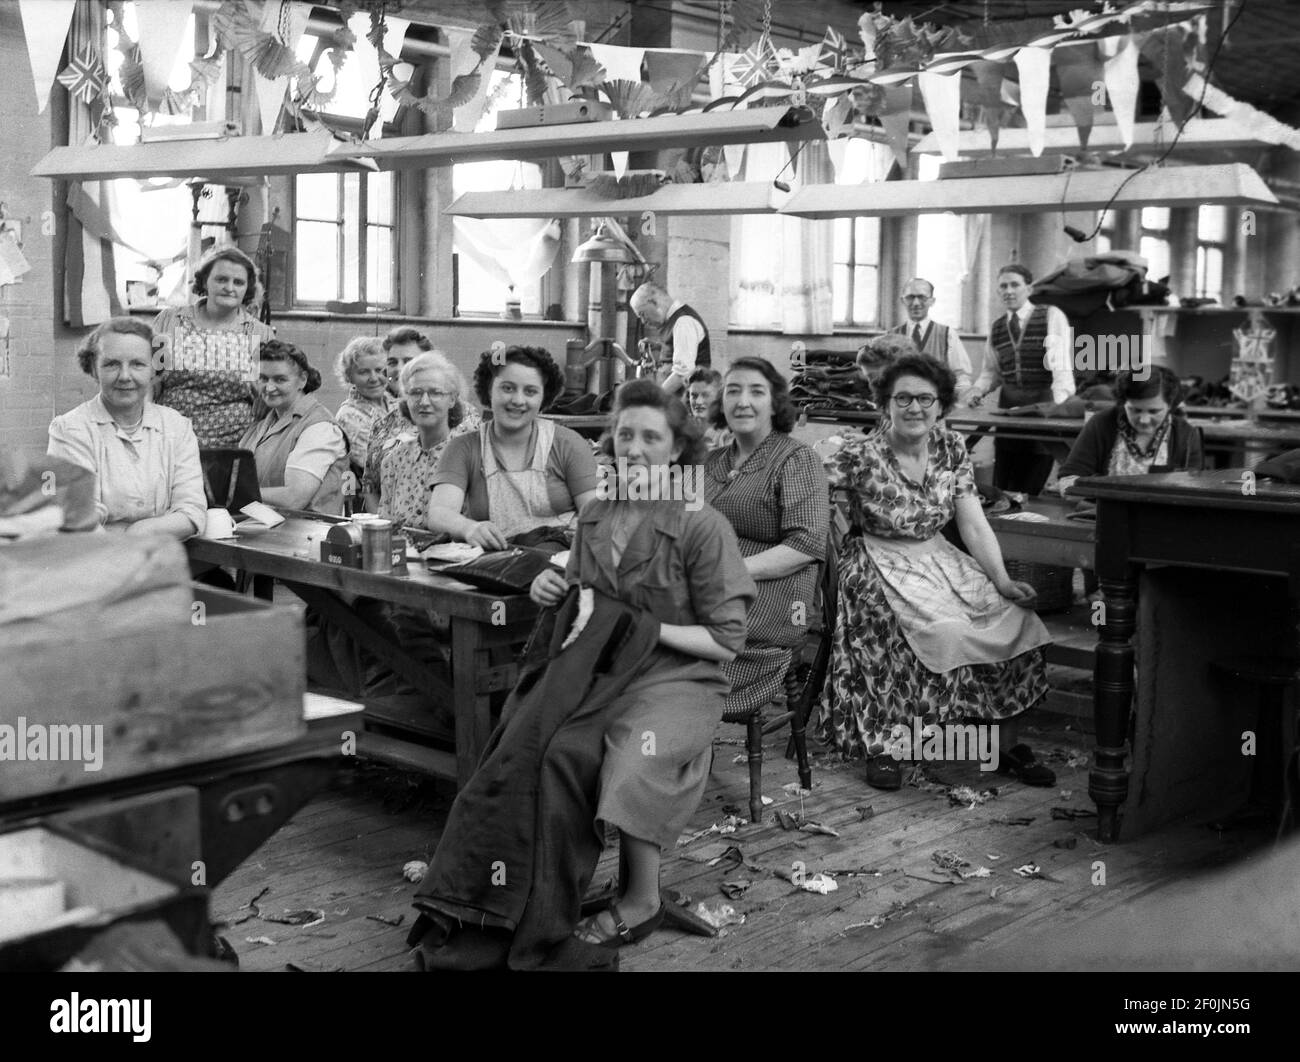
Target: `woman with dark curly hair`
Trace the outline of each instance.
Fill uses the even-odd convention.
[[[1179,377],[1163,366],[1150,366],[1140,379],[1128,370],[1116,376],[1116,404],[1110,410],[1096,414],[1084,426],[1059,474],[1058,489],[1063,496],[1080,476],[1119,475],[1141,475],[1156,470],[1200,470],[1203,466],[1203,449],[1200,429],[1190,423],[1181,410],[1183,391]]]
[[[623,675],[621,689],[602,707],[584,700],[569,711],[552,737],[515,741],[513,735],[529,733],[528,714],[550,712],[552,699],[528,702],[529,689],[544,687],[550,677],[523,681],[508,701],[483,763],[458,798],[415,901],[423,916],[411,937],[430,968],[502,964],[521,969],[555,963],[584,946],[597,953],[645,938],[662,920],[659,877],[661,853],[672,849],[705,791],[713,736],[727,686],[722,667],[744,645],[746,607],[755,594],[730,527],[694,490],[675,491],[674,484],[699,483],[685,471],[703,458],[699,429],[681,401],[650,380],[635,380],[620,387],[611,419],[616,475],[582,511],[565,575],[547,570],[534,580],[530,596],[539,606],[557,606],[575,584],[599,601],[618,604],[652,620],[642,661]],[[621,895],[607,911],[578,924],[583,895],[599,860],[606,824],[618,827],[626,871],[620,882]],[[524,866],[529,884],[500,888],[482,866],[484,855],[504,866]],[[549,666],[565,669],[564,648]]]
[[[1007,576],[1000,549],[981,507],[964,438],[940,422],[954,404],[956,380],[951,369],[930,357],[911,354],[888,365],[873,383],[883,417],[875,431],[852,439],[826,462],[831,488],[847,493],[852,529],[839,554],[839,611],[825,691],[827,707],[818,736],[847,757],[868,756],[867,781],[876,788],[895,789],[902,785],[902,761],[914,753],[906,739],[926,727],[973,720],[999,724],[999,768],[1030,785],[1053,785],[1054,775],[1016,740],[1013,719],[1047,695],[1044,647],[1051,637],[1031,609],[1034,589]],[[941,532],[954,516],[969,555],[951,544]]]
[[[306,509],[335,516],[342,513],[342,477],[348,466],[346,438],[327,409],[310,394],[321,386],[321,376],[299,348],[286,342],[271,340],[260,347],[259,388],[268,413],[246,430],[239,442],[240,448],[253,451],[263,500],[270,505],[291,509]]]
[[[728,446],[712,451],[705,462],[705,497],[726,518],[735,530],[747,570],[758,586],[758,598],[748,617],[748,639],[743,652],[725,668],[732,687],[725,706],[728,714],[759,709],[780,692],[793,649],[807,633],[793,604],[801,602],[811,610],[817,562],[826,556],[829,518],[827,482],[815,450],[790,436],[796,417],[785,378],[762,358],[743,357],[732,362],[724,377],[721,399],[714,407],[714,426],[729,428],[734,439]]]
[[[599,474],[589,445],[576,432],[539,415],[564,389],[564,375],[546,350],[538,347],[513,346],[484,352],[474,374],[475,391],[481,405],[491,410],[492,418],[474,435],[463,435],[448,442],[432,478],[433,490],[428,506],[427,527],[488,550],[506,549],[510,538],[547,526],[571,528],[584,504],[595,495]]]
[[[259,345],[274,338],[274,330],[257,319],[249,308],[258,298],[257,268],[251,259],[236,247],[228,246],[211,251],[196,269],[192,289],[199,301],[186,307],[169,307],[157,315],[152,328],[166,343],[164,362],[167,372],[161,377],[154,400],[191,418],[201,448],[234,447],[254,418]]]

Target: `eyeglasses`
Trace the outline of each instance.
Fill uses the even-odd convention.
[[[415,389],[405,392],[408,400],[418,405],[426,397],[432,400],[440,400],[454,394],[454,392],[434,389],[430,390]]]
[[[892,396],[892,400],[895,406],[901,409],[907,409],[914,401],[923,409],[930,409],[938,399],[937,395],[932,394],[914,395],[907,393],[900,393]]]

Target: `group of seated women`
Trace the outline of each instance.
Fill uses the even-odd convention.
[[[724,373],[691,377],[688,406],[647,379],[620,388],[600,456],[575,432],[540,414],[563,390],[563,374],[545,349],[513,346],[484,353],[473,375],[473,394],[490,418],[477,415],[456,365],[410,328],[346,345],[334,369],[350,393],[336,416],[312,397],[321,377],[298,347],[272,338],[240,316],[256,273],[237,251],[224,250],[195,281],[203,300],[188,312],[165,311],[154,325],[116,318],[90,333],[78,356],[100,393],[50,424],[49,452],[95,471],[101,522],[108,528],[185,537],[203,531],[205,504],[199,447],[232,446],[254,452],[264,499],[275,506],[339,513],[345,478],[358,477],[368,506],[392,520],[496,551],[538,530],[564,533],[573,541],[566,570],[539,574],[530,594],[539,606],[560,607],[579,587],[591,591],[610,622],[577,637],[570,658],[554,647],[543,666],[573,701],[559,717],[554,698],[539,703],[535,675],[513,692],[474,782],[459,797],[416,902],[422,916],[412,936],[428,966],[602,964],[615,946],[642,938],[660,923],[659,864],[702,799],[716,723],[724,711],[759,708],[777,694],[811,610],[818,563],[827,558],[832,506],[842,502],[851,528],[839,548],[839,607],[817,736],[848,758],[866,758],[869,784],[896,789],[903,781],[898,742],[915,725],[979,721],[999,724],[1001,769],[1032,785],[1052,785],[1053,775],[1016,736],[1016,719],[1046,696],[1046,629],[1032,610],[1034,589],[1011,578],[982,508],[964,438],[943,423],[956,398],[953,372],[931,358],[904,352],[871,376],[882,422],[826,459],[791,435],[796,418],[784,377],[764,358],[738,357]],[[1201,465],[1199,437],[1178,411],[1177,379],[1156,366],[1148,379],[1120,378],[1117,407],[1090,420],[1062,471],[1063,478]],[[618,831],[626,863],[619,895],[607,910],[580,923],[580,905],[608,826]],[[615,677],[565,676],[573,652],[616,629],[641,631],[634,659]],[[513,836],[508,857],[532,868],[524,892],[493,892],[491,868],[466,864],[473,836]],[[537,783],[519,789],[492,776],[504,763]],[[545,742],[527,738],[543,716],[550,721]],[[668,486],[702,483],[703,500]],[[954,522],[964,550],[941,534]],[[158,327],[171,331],[159,359]]]

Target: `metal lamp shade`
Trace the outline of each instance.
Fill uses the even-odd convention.
[[[602,263],[625,264],[633,263],[636,259],[626,246],[609,234],[602,224],[593,235],[576,249],[572,258],[573,263]]]

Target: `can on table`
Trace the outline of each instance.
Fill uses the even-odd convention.
[[[390,573],[392,569],[392,521],[376,519],[362,522],[362,566],[364,571],[376,573]]]

